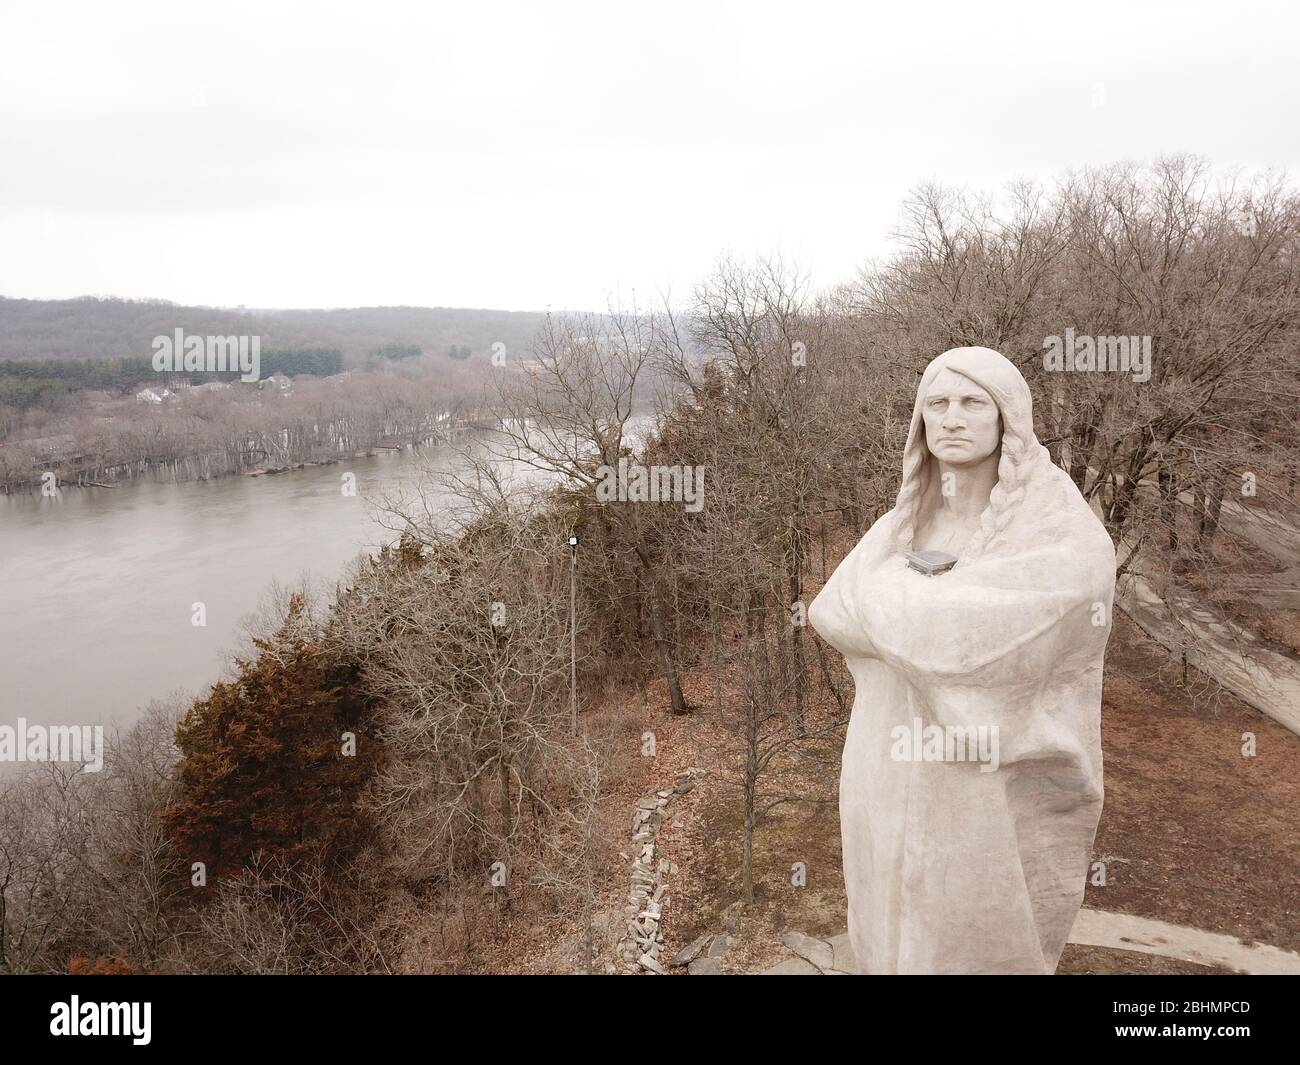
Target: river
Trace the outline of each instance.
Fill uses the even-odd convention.
[[[0,498],[0,724],[23,718],[35,725],[129,724],[149,701],[179,691],[193,697],[222,676],[234,651],[243,645],[242,620],[259,609],[273,583],[292,585],[303,575],[330,588],[359,553],[397,538],[381,521],[381,500],[421,477],[421,455],[430,469],[453,470],[462,460],[447,446],[431,446],[420,452],[397,452],[261,477],[236,476],[202,482],[137,481],[114,488],[64,488],[55,499],[34,494]],[[344,473],[356,475],[356,495],[342,491]],[[447,495],[435,487],[428,496],[435,506]],[[206,615],[202,626],[193,624],[198,602]]]

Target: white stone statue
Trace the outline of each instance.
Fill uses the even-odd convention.
[[[1100,721],[1103,657],[1111,623],[1115,562],[1112,542],[1078,490],[1035,438],[1029,387],[1014,365],[992,349],[971,347],[949,350],[930,362],[918,388],[895,508],[872,526],[835,571],[809,609],[815,630],[844,655],[857,689],[841,765],[840,808],[850,938],[862,973],[1053,973],[1080,905],[1103,799]]]

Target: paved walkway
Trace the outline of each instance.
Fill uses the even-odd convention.
[[[1232,532],[1252,542],[1257,547],[1288,567],[1300,566],[1300,530],[1284,518],[1261,507],[1246,507],[1231,500],[1224,500],[1221,512],[1221,524]]]
[[[1080,910],[1069,939],[1072,944],[1133,951],[1209,966],[1228,968],[1247,974],[1300,974],[1300,955],[1264,944],[1247,945],[1232,937],[1128,915],[1084,908]],[[761,975],[838,975],[853,971],[852,951],[846,933],[825,941],[797,932],[790,932],[782,938],[795,956],[764,971]]]
[[[1234,534],[1244,538],[1287,568],[1281,572],[1267,577],[1251,595],[1259,605],[1273,609],[1300,609],[1300,530],[1283,518],[1263,508],[1248,508],[1231,501],[1225,501],[1222,508],[1221,523]]]
[[[1268,649],[1251,632],[1217,615],[1205,605],[1187,596],[1179,596],[1174,612],[1160,599],[1150,581],[1131,573],[1122,578],[1116,590],[1116,604],[1144,631],[1177,656],[1185,654],[1189,664],[1213,678],[1224,688],[1295,733],[1300,734],[1300,662]]]
[[[1255,634],[1210,610],[1206,605],[1182,593],[1170,609],[1136,566],[1117,585],[1115,602],[1138,626],[1178,658],[1185,652],[1189,663],[1245,702],[1300,735],[1300,662],[1266,648]],[[1223,500],[1220,523],[1288,568],[1270,578],[1253,596],[1260,604],[1276,608],[1300,608],[1300,529],[1277,514],[1259,507],[1246,507],[1230,499]],[[1116,549],[1122,563],[1133,547],[1127,538]],[[1101,518],[1100,500],[1094,496],[1091,508]],[[1179,498],[1187,506],[1193,501],[1186,491]]]
[[[1300,955],[1265,944],[1246,945],[1234,937],[1128,915],[1081,908],[1068,941],[1075,944],[1136,951],[1209,966],[1219,966],[1250,974],[1268,975],[1300,974]]]
[[[1140,560],[1116,583],[1115,604],[1145,632],[1177,657],[1185,655],[1188,664],[1203,672],[1240,699],[1300,736],[1300,661],[1269,649],[1255,633],[1224,617],[1203,602],[1181,590],[1172,600],[1173,610],[1141,572]],[[1225,500],[1223,511],[1223,523],[1293,569],[1272,579],[1273,590],[1280,595],[1288,591],[1293,575],[1300,582],[1300,530],[1267,511],[1250,509]],[[1121,563],[1127,560],[1133,545],[1126,537],[1116,551]],[[1094,499],[1094,512],[1100,513]]]

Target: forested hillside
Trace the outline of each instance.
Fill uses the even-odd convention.
[[[333,348],[342,351],[346,366],[360,366],[372,352],[394,345],[416,346],[429,355],[459,357],[464,347],[471,353],[487,353],[495,342],[505,343],[509,349],[524,347],[541,322],[542,313],[427,307],[387,307],[320,310],[237,309],[184,306],[165,301],[90,297],[62,300],[11,299],[0,296],[0,360],[62,360],[144,357],[150,354],[153,337],[172,334],[177,327],[193,335],[260,335],[263,349]]]

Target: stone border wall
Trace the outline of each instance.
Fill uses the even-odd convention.
[[[663,975],[667,969],[660,960],[663,938],[661,926],[668,885],[665,877],[677,873],[677,867],[664,858],[657,856],[657,840],[671,801],[691,790],[700,771],[692,768],[678,778],[671,789],[662,789],[648,793],[638,800],[632,824],[630,888],[625,912],[628,918],[625,935],[619,942],[619,956],[626,966],[626,972]],[[629,861],[629,854],[621,853],[621,857]]]

